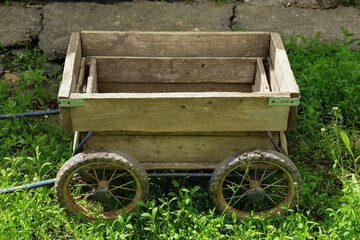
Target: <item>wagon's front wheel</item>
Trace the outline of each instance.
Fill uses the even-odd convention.
[[[210,181],[210,196],[215,206],[220,213],[226,213],[230,215],[235,213],[238,219],[249,216],[261,216],[268,218],[275,214],[283,215],[287,212],[286,208],[293,208],[297,205],[302,189],[302,183],[301,176],[297,168],[293,162],[282,154],[271,150],[254,149],[237,153],[224,160],[217,168],[214,172]]]
[[[59,202],[67,211],[74,215],[80,214],[87,218],[97,218],[114,219],[121,215],[126,215],[138,208],[137,201],[147,201],[149,190],[149,183],[147,174],[145,170],[139,162],[130,156],[120,152],[105,150],[99,150],[81,153],[76,155],[67,161],[61,168],[57,175],[55,185],[55,192]]]

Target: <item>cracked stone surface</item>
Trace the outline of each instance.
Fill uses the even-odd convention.
[[[229,25],[234,4],[226,3],[219,5],[213,2],[197,3],[184,3],[148,2],[126,2],[110,5],[106,5],[94,3],[83,3],[57,3],[45,5],[43,9],[44,16],[43,23],[43,30],[39,36],[39,46],[46,53],[49,60],[59,59],[64,58],[71,32],[85,30],[103,30],[126,31],[130,30],[151,31],[230,31]]]
[[[31,41],[33,39],[37,37],[41,29],[41,11],[37,9],[20,7],[16,6],[0,6],[0,42],[5,46],[3,47],[13,46],[21,42]]]
[[[251,2],[253,3],[241,4],[237,4],[233,21],[233,25],[237,25],[238,28],[243,28],[247,31],[268,31],[277,32],[282,36],[286,37],[290,36],[295,32],[306,37],[315,37],[318,32],[322,32],[320,39],[328,42],[342,40],[343,38],[342,27],[353,33],[358,37],[360,34],[360,9],[352,7],[344,7],[340,6],[335,9],[328,9],[324,10],[316,9],[287,8],[283,6],[276,6],[258,2]]]

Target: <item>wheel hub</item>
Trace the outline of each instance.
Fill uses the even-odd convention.
[[[250,186],[250,188],[247,193],[247,198],[252,202],[262,202],[265,197],[265,191],[261,186],[260,182],[256,180],[251,180],[249,184]]]
[[[101,180],[98,185],[98,187],[99,188],[95,189],[94,196],[95,200],[99,202],[104,203],[110,200],[111,199],[111,195],[109,191],[108,183],[109,182],[105,180]]]

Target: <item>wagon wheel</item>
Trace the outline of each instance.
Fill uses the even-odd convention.
[[[271,150],[255,149],[237,153],[229,157],[222,162],[213,173],[210,182],[210,196],[215,206],[220,213],[226,213],[230,215],[235,213],[238,219],[249,216],[262,216],[269,218],[273,214],[284,215],[287,211],[285,207],[293,208],[297,205],[302,189],[302,183],[301,176],[297,168],[293,162],[282,154]]]
[[[55,185],[55,192],[61,206],[67,209],[71,214],[76,215],[80,213],[87,218],[97,218],[114,219],[121,215],[126,215],[133,211],[138,207],[136,201],[146,201],[149,193],[149,184],[147,174],[145,170],[139,162],[126,154],[114,151],[104,150],[98,150],[78,154],[67,161],[61,168],[57,175]]]

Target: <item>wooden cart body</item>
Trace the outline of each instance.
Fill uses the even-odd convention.
[[[72,34],[65,63],[63,78],[58,95],[63,133],[75,133],[75,146],[79,139],[84,137],[88,131],[92,131],[93,135],[86,144],[84,150],[103,148],[116,150],[129,154],[143,164],[146,169],[211,169],[228,156],[238,151],[254,147],[269,149],[274,148],[265,131],[271,131],[275,139],[286,153],[286,142],[284,131],[294,129],[299,96],[299,89],[293,76],[280,36],[275,33],[259,32],[253,33],[231,32],[103,32],[84,31]]]

